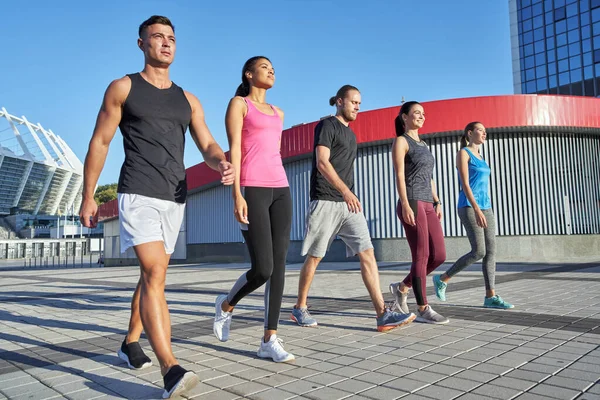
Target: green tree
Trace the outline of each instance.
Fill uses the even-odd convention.
[[[112,183],[114,184],[100,185],[97,189],[94,196],[96,203],[100,205],[117,198],[117,183]]]

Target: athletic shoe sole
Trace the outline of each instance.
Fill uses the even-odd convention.
[[[450,322],[449,319],[443,320],[445,321],[438,322],[423,318],[419,316],[418,318],[417,316],[415,320],[416,322],[425,323],[439,325],[447,324]]]
[[[164,391],[162,398],[167,399],[182,395],[195,387],[199,382],[199,378],[193,371],[187,371],[178,383],[169,391]]]
[[[302,324],[295,318],[293,314],[291,314],[289,318],[300,326],[303,327],[315,327],[319,324],[316,322],[313,324]]]
[[[277,361],[272,358],[270,354],[261,352],[261,350],[260,348],[257,352],[257,356],[264,359],[270,359],[278,363],[291,363],[295,361],[295,355],[294,357],[291,353],[290,355],[291,357],[281,361]]]
[[[514,305],[513,305],[510,307],[493,306],[488,306],[484,305],[483,308],[500,309],[513,309],[514,307]]]
[[[129,358],[125,353],[124,354],[120,348],[117,353],[118,357],[122,360],[125,361],[130,369],[138,370],[142,370],[147,368],[153,365],[152,361],[144,363],[141,367],[135,367],[130,363]]]
[[[411,315],[400,323],[396,325],[382,326],[378,326],[377,329],[380,332],[387,332],[396,328],[407,325],[411,323],[416,319],[416,315],[411,313]]]

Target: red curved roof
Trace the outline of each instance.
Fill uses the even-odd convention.
[[[488,128],[527,126],[560,126],[600,128],[600,99],[579,96],[535,95],[505,95],[454,99],[426,102],[422,103],[426,116],[426,121],[419,133],[424,135],[451,131],[462,130],[467,123],[474,120],[481,121]],[[360,113],[356,121],[350,124],[356,134],[358,143],[372,142],[389,139],[395,136],[394,120],[401,106],[394,106]],[[318,121],[283,130],[281,153],[284,159],[312,152],[314,129]],[[203,162],[187,169],[188,190],[190,191],[219,180],[219,174],[210,168]],[[116,208],[108,203],[100,207],[101,216],[109,217]]]

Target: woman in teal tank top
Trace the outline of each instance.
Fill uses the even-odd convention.
[[[471,251],[460,258],[444,274],[432,276],[436,295],[442,301],[446,300],[445,292],[449,281],[456,274],[475,262],[483,259],[482,266],[486,291],[483,307],[504,309],[513,308],[513,305],[505,301],[495,293],[495,271],[496,267],[495,256],[495,219],[489,194],[489,181],[491,169],[480,154],[480,146],[486,141],[487,133],[483,124],[479,122],[471,122],[465,128],[461,141],[461,148],[457,155],[456,161],[459,174],[459,186],[458,214],[465,229],[471,245]]]

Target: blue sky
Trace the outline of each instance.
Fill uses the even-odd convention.
[[[136,45],[138,25],[152,14],[167,15],[175,24],[178,47],[171,73],[172,80],[198,97],[204,106],[208,125],[219,144],[226,150],[228,146],[223,122],[227,104],[240,81],[242,64],[253,55],[267,55],[276,69],[277,82],[266,98],[286,112],[285,127],[314,120],[333,111],[327,102],[340,86],[349,83],[362,90],[362,111],[397,105],[402,99],[423,101],[483,95],[512,94],[508,0],[374,0],[284,0],[269,2],[228,0],[219,2],[131,0],[93,2],[69,1],[48,2],[35,0],[24,4],[13,1],[3,4],[0,31],[7,44],[0,66],[0,103],[10,114],[22,115],[61,136],[83,162],[104,91],[111,80],[143,69],[143,55]],[[99,184],[116,182],[124,156],[121,135],[116,133]],[[203,160],[188,135],[185,160],[187,168]]]

